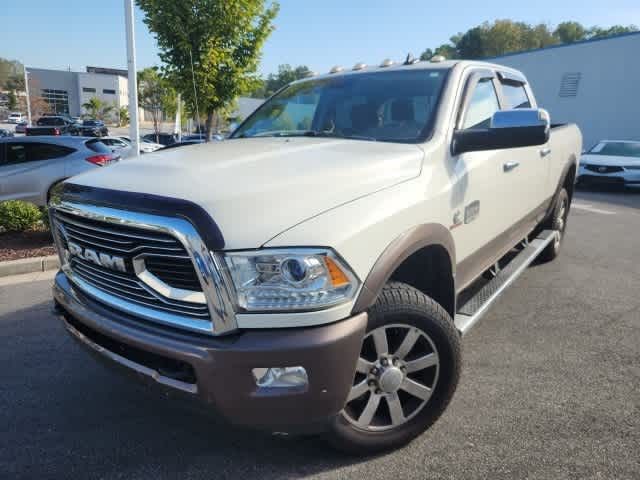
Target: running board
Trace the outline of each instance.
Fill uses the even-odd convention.
[[[544,230],[515,256],[505,267],[458,310],[454,322],[456,327],[462,335],[466,334],[487,311],[491,305],[495,302],[508,286],[512,284],[517,278],[535,259],[549,243],[553,241],[557,232],[550,230]]]

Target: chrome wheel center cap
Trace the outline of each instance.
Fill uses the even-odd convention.
[[[395,366],[390,366],[392,367],[385,368],[379,377],[378,384],[381,390],[386,393],[392,393],[398,390],[404,378],[404,374],[401,369]]]

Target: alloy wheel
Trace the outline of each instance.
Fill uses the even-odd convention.
[[[351,423],[358,428],[369,431],[389,430],[403,425],[420,412],[431,397],[437,383],[440,367],[440,359],[434,343],[426,333],[417,327],[405,324],[391,324],[374,329],[365,336],[362,349],[357,363],[355,379],[342,414]]]

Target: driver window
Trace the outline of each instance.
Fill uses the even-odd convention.
[[[489,128],[492,116],[496,112],[500,109],[496,92],[491,78],[487,78],[479,81],[476,86],[470,100],[462,127],[462,129],[476,129]]]

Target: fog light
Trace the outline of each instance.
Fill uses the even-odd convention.
[[[260,387],[269,388],[303,387],[308,385],[308,378],[306,370],[300,366],[294,366],[291,367],[254,368],[252,371],[256,384]]]

